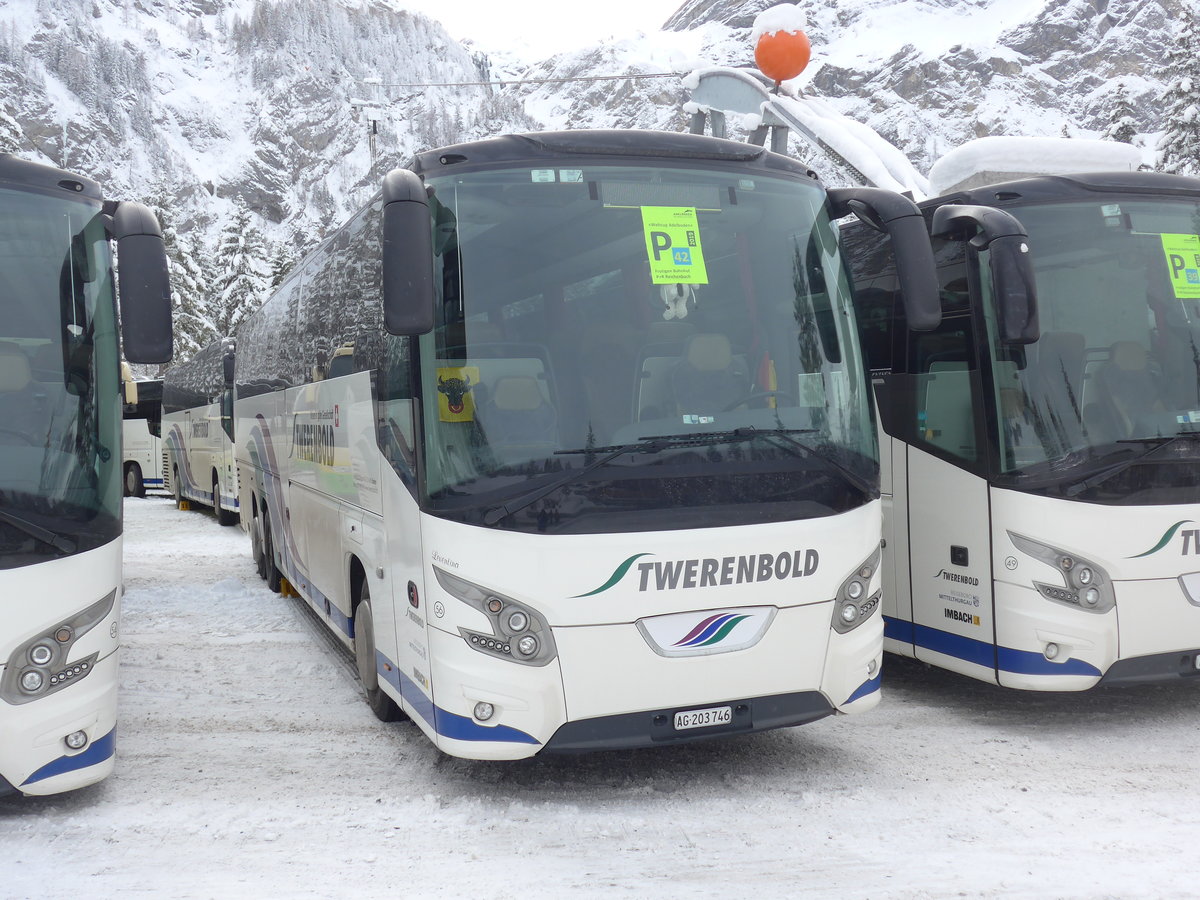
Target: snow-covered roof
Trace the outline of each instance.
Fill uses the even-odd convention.
[[[1132,145],[1110,141],[1040,137],[994,136],[970,141],[947,153],[934,164],[929,173],[930,189],[934,197],[983,185],[1033,176],[1108,171],[1136,171],[1142,163],[1142,151]]]

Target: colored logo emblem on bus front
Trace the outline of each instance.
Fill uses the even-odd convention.
[[[639,619],[635,625],[652,651],[658,655],[669,658],[721,654],[744,650],[757,644],[769,628],[778,610],[774,607],[760,606],[666,614]]]
[[[674,643],[674,647],[705,647],[718,644],[727,638],[740,622],[746,620],[750,616],[725,613],[708,617],[694,627],[682,638]]]

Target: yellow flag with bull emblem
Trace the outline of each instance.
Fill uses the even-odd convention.
[[[479,368],[471,365],[459,367],[442,367],[437,369],[437,384],[439,412],[441,421],[448,422],[468,422],[474,420],[475,406],[473,392],[480,382]]]

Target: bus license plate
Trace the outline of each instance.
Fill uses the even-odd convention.
[[[732,706],[727,706],[709,708],[677,712],[674,717],[674,730],[683,730],[704,727],[730,724],[732,720]]]

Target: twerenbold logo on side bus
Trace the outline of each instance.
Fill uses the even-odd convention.
[[[637,562],[641,558],[655,555],[650,553],[635,554],[619,564],[605,583],[591,591],[577,595],[572,599],[594,596],[610,589],[623,579],[636,562],[638,591],[642,592],[700,588],[752,583],[811,576],[818,570],[820,553],[814,549],[714,558],[683,559],[664,561]]]

